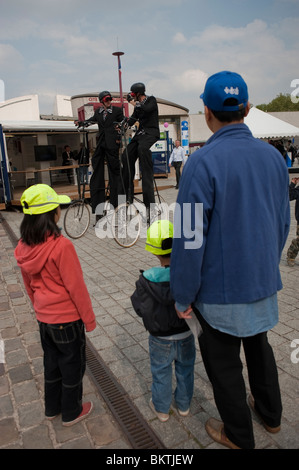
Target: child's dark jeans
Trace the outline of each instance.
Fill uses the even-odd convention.
[[[80,320],[68,323],[54,324],[47,324],[39,322],[41,341],[44,353],[45,398],[45,413],[47,417],[52,417],[61,413],[63,422],[71,421],[78,417],[82,410],[82,381],[86,366],[85,345],[86,345],[84,323]]]

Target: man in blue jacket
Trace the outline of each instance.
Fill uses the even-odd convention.
[[[206,424],[207,433],[216,441],[230,448],[254,448],[254,438],[250,411],[247,401],[240,357],[240,347],[242,342],[245,353],[251,390],[248,402],[250,406],[260,417],[265,428],[270,432],[279,432],[282,408],[276,363],[266,334],[278,321],[277,291],[282,288],[279,267],[280,257],[289,232],[290,216],[288,194],[288,174],[284,159],[274,147],[253,137],[244,120],[250,109],[247,86],[240,75],[226,71],[215,74],[208,79],[202,97],[205,107],[206,122],[213,134],[204,147],[191,155],[185,167],[181,180],[174,220],[175,229],[171,269],[171,288],[179,318],[188,318],[192,306],[202,326],[199,342],[206,369],[213,388],[215,400],[222,422],[211,418]]]

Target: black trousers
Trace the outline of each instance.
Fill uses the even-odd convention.
[[[146,207],[150,208],[150,204],[155,203],[154,190],[153,169],[152,154],[150,148],[157,140],[157,138],[148,134],[142,134],[138,135],[135,135],[128,145],[127,150],[124,151],[122,156],[123,172],[122,177],[125,188],[124,188],[127,198],[131,203],[134,195],[134,186],[135,164],[137,159],[139,158],[140,165],[142,172],[142,183],[143,201]]]
[[[215,402],[223,423],[226,435],[234,444],[244,449],[252,449],[255,445],[251,415],[247,402],[245,383],[242,372],[243,366],[240,357],[240,348],[242,343],[245,352],[250,388],[255,401],[255,408],[268,426],[275,427],[280,425],[282,410],[281,398],[276,364],[272,349],[268,341],[266,332],[251,337],[239,338],[219,331],[211,327],[203,318],[198,310],[194,309],[203,330],[199,338],[199,344],[205,367],[213,388]]]
[[[96,214],[96,209],[99,204],[103,204],[105,201],[105,188],[104,165],[105,160],[106,160],[108,168],[109,186],[110,192],[110,202],[115,209],[118,204],[118,196],[120,175],[120,171],[119,150],[117,149],[110,150],[104,147],[97,147],[92,158],[92,162],[93,172],[90,181],[90,189],[92,212]],[[101,210],[98,214],[102,214]]]
[[[176,162],[173,162],[173,165],[175,169],[176,173],[176,185],[177,189],[179,187],[179,183],[181,175],[181,170],[182,162],[180,161]]]
[[[49,417],[54,416],[61,413],[63,422],[71,421],[77,418],[82,410],[82,397],[83,389],[82,382],[85,371],[86,363],[85,349],[86,345],[84,323],[80,320],[62,324],[47,324],[39,322],[41,342],[44,353],[45,404],[45,414]]]
[[[67,174],[68,182],[71,184],[73,184],[73,170],[71,169],[67,169],[65,170],[61,170]],[[62,166],[66,166],[68,165],[64,165]]]

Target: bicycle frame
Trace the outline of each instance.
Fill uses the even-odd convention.
[[[86,185],[85,178],[83,178],[82,188],[82,192],[81,189],[80,168],[88,166],[87,164],[81,164],[81,166],[79,162],[79,168],[76,169],[77,177],[77,184],[78,194],[79,200],[85,200],[85,187]],[[83,162],[86,155],[86,149],[89,155],[88,133],[88,130],[84,130],[86,126],[82,125],[84,126],[80,126],[83,128]],[[78,131],[80,132],[80,130],[78,127]]]

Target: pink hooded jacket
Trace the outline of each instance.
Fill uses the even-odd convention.
[[[80,263],[74,247],[72,243],[62,235],[58,237],[50,236],[45,242],[34,246],[29,246],[25,244],[20,240],[14,252],[17,263],[21,270],[26,290],[32,302],[38,320],[44,323],[54,324],[61,323],[67,323],[81,319],[85,325],[86,331],[92,331],[96,326],[96,322],[89,294],[84,279]]]

